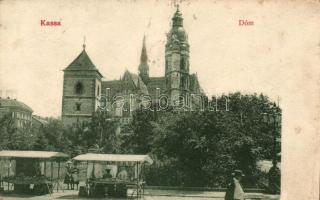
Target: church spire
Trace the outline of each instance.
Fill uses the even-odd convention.
[[[146,48],[146,38],[144,34],[143,40],[143,44],[140,58],[140,63],[147,63],[148,60]]]
[[[84,51],[86,47],[86,43],[85,45],[86,42],[86,39],[84,35],[83,42],[83,49]]]
[[[183,20],[182,15],[179,9],[179,5],[177,5],[177,9],[172,19],[173,23],[173,25],[172,23],[173,27],[182,27],[183,25]]]
[[[149,72],[148,59],[146,47],[146,39],[145,34],[143,38],[143,43],[141,52],[139,68],[138,67],[139,73],[139,75],[144,82],[145,83],[147,83],[149,79]]]

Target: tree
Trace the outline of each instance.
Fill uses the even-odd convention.
[[[123,143],[122,141],[122,147],[126,149],[124,151],[138,154],[144,154],[148,153],[152,150],[153,138],[154,137],[153,132],[154,127],[155,123],[155,119],[154,112],[149,111],[141,109],[137,109],[133,114],[133,117],[132,122],[128,125],[127,125],[123,131],[126,134],[122,136]]]
[[[15,123],[15,119],[12,118],[11,114],[5,114],[0,120],[0,139],[1,147],[2,149],[19,150],[27,150],[32,149],[34,143],[37,137],[33,134],[31,125],[27,124],[22,127],[18,128],[16,127]]]
[[[242,95],[238,92],[227,96],[223,95],[217,99],[213,98],[210,103],[213,105],[217,103],[214,110],[210,109],[185,112],[175,110],[157,113],[157,117],[153,117],[155,113],[148,111],[139,111],[135,113],[131,125],[133,131],[128,138],[127,143],[132,145],[133,152],[142,153],[151,153],[161,169],[168,172],[172,169],[176,170],[177,172],[168,176],[164,174],[160,177],[169,179],[166,183],[189,186],[225,186],[228,176],[234,169],[238,168],[243,170],[247,176],[245,180],[245,185],[253,186],[257,183],[256,173],[257,175],[256,162],[260,159],[267,159],[271,158],[272,146],[272,135],[269,130],[274,130],[272,125],[263,122],[263,112],[272,112],[272,104],[265,95]],[[228,104],[227,109],[220,109],[226,106],[226,98]],[[280,131],[276,134],[280,137]],[[158,181],[158,183],[164,183],[164,181]],[[157,170],[148,170],[154,172]]]
[[[118,135],[119,131],[119,124],[117,119],[111,118],[107,112],[98,111],[94,113],[91,121],[85,123],[79,124],[75,127],[74,127],[71,135],[73,135],[73,140],[74,150],[78,152],[87,152],[91,148],[95,148],[97,152],[106,153],[115,153],[119,152],[120,140]]]

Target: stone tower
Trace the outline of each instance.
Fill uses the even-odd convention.
[[[148,84],[149,80],[149,70],[148,59],[146,47],[146,41],[145,35],[143,39],[143,44],[140,58],[140,62],[138,70],[139,70],[139,75],[145,84]]]
[[[83,50],[80,54],[68,67],[64,69],[63,95],[62,104],[62,120],[64,124],[69,125],[91,120],[92,115],[97,109],[99,103],[99,99],[101,94],[101,80],[102,76],[91,60],[86,52],[84,43]]]
[[[186,103],[188,98],[189,92],[190,83],[189,76],[189,47],[187,35],[183,27],[183,19],[178,7],[172,19],[172,27],[170,31],[167,35],[167,42],[165,48],[165,68],[166,88],[166,92],[169,97],[171,105],[176,103],[180,96],[184,98]]]

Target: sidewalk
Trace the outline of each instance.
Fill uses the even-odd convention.
[[[144,200],[179,200],[183,199],[190,200],[224,200],[225,192],[213,192],[191,191],[187,191],[165,190],[153,190],[148,189],[145,192]],[[12,200],[19,199],[42,200],[57,199],[64,200],[72,199],[85,200],[93,200],[93,198],[78,198],[78,191],[72,190],[74,191],[66,190],[63,192],[58,192],[51,195],[34,196],[12,195],[0,196],[0,200]],[[246,200],[255,200],[259,199],[264,200],[278,200],[280,199],[278,195],[269,195],[258,193],[247,193],[247,197]],[[121,200],[123,199],[117,198],[104,198],[111,200]],[[132,194],[132,190],[128,190],[128,197]],[[98,198],[101,199],[103,198]]]

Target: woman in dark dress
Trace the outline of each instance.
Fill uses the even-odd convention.
[[[71,167],[72,162],[70,161],[67,162],[66,170],[66,174],[64,180],[64,184],[67,184],[67,190],[72,189],[73,182],[72,171],[72,165]]]
[[[72,178],[73,182],[72,185],[72,189],[74,189],[74,185],[76,185],[76,190],[78,190],[79,180],[79,169],[75,167],[73,169]]]

